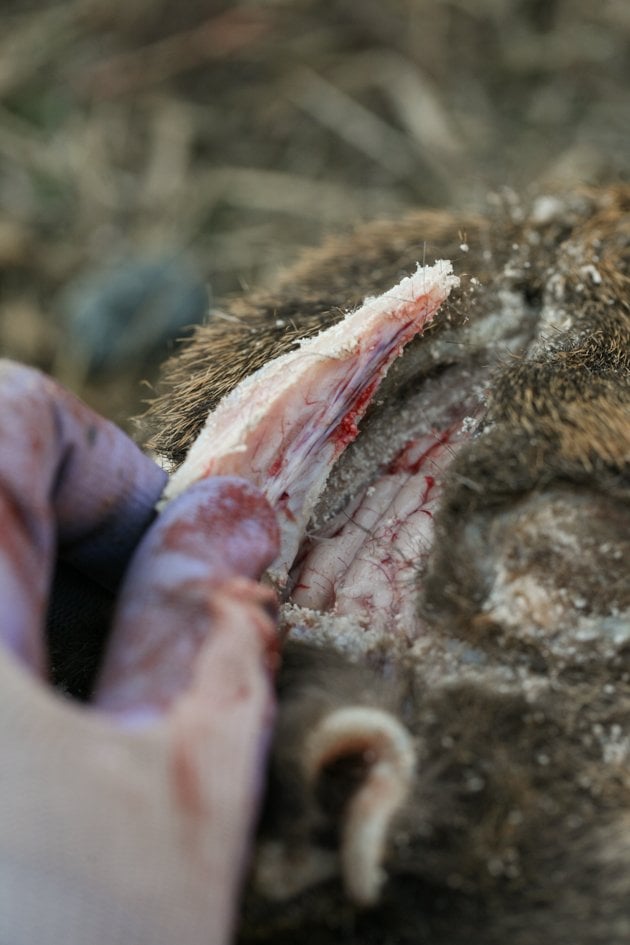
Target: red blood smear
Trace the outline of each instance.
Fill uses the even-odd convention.
[[[283,464],[283,457],[278,455],[267,471],[267,475],[271,478],[277,476],[281,469]]]
[[[386,473],[391,475],[402,472],[412,475],[417,474],[430,456],[448,442],[454,432],[454,428],[447,428],[446,430],[435,433],[435,439],[431,446],[422,453],[419,457],[412,461],[410,460],[409,455],[414,449],[417,443],[416,438],[407,442],[401,451],[394,459],[387,468]],[[427,477],[427,485],[430,478],[432,486],[434,483],[432,477]]]
[[[335,449],[337,454],[341,453],[349,443],[355,439],[358,433],[357,421],[361,419],[371,400],[380,382],[380,378],[376,378],[359,394],[353,405],[340,422],[331,435],[331,440],[335,445]]]
[[[277,503],[278,507],[290,521],[295,522],[296,520],[295,516],[289,507],[290,494],[285,491],[280,496]]]
[[[278,542],[278,529],[273,511],[261,494],[241,480],[217,479],[216,495],[209,497],[206,513],[211,524],[211,534],[216,544],[222,540],[225,560],[236,551],[245,523],[252,522],[260,530],[261,544],[269,542],[272,547]],[[174,551],[187,555],[203,556],[208,540],[208,527],[200,528],[200,515],[193,518],[182,517],[174,521],[164,530],[162,543],[165,550]]]
[[[428,475],[424,477],[425,479],[425,490],[422,497],[422,504],[424,505],[428,502],[432,492],[435,485],[435,480],[433,476]],[[431,513],[427,511],[427,514],[431,515]]]

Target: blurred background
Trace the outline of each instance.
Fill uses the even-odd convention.
[[[2,354],[35,364],[55,374],[105,414],[125,424],[150,395],[160,361],[191,324],[208,317],[213,301],[265,282],[303,248],[366,219],[396,215],[413,206],[476,208],[495,190],[520,192],[627,177],[630,166],[630,3],[626,0],[261,0],[241,3],[215,0],[2,0],[0,7],[0,347]]]

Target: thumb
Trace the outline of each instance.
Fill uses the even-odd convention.
[[[244,635],[243,644],[256,651],[276,645],[271,615],[275,616],[275,594],[255,583],[278,552],[278,532],[274,513],[260,492],[245,481],[229,477],[216,477],[200,482],[170,504],[143,538],[130,566],[121,591],[108,652],[95,693],[94,703],[102,709],[124,715],[128,721],[138,723],[163,713],[192,682],[195,663],[202,646],[215,633]]]

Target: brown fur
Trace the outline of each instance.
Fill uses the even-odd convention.
[[[381,671],[347,664],[337,653],[289,647],[280,681],[281,709],[262,834],[296,847],[334,848],[344,804],[362,776],[360,758],[325,770],[314,794],[303,781],[299,760],[305,734],[332,704],[375,704],[397,713],[414,736],[419,763],[413,795],[392,826],[386,862],[389,878],[380,905],[365,913],[349,905],[338,883],[332,880],[278,907],[253,894],[247,897],[242,942],[463,945],[472,942],[488,945],[623,945],[630,940],[630,453],[630,188],[621,187],[562,197],[550,216],[509,203],[485,218],[421,212],[392,223],[376,223],[311,255],[281,280],[275,292],[234,301],[202,328],[166,371],[165,392],[149,412],[159,429],[151,444],[179,462],[216,400],[253,369],[371,294],[389,287],[424,258],[451,257],[464,278],[428,336],[418,341],[387,381],[386,398],[405,397],[413,378],[404,361],[429,375],[454,363],[487,356],[473,344],[475,322],[502,305],[506,292],[519,301],[524,332],[520,355],[500,367],[489,395],[482,429],[450,466],[420,604],[429,626],[428,638],[391,658],[387,684]],[[421,360],[443,338],[440,358]]]

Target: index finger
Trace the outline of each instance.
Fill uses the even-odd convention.
[[[4,602],[0,638],[16,656],[32,669],[43,675],[44,659],[42,633],[54,559],[58,549],[61,556],[105,588],[115,588],[138,541],[155,514],[154,507],[164,485],[167,475],[113,424],[98,415],[54,381],[35,370],[3,359],[0,363],[0,444],[0,598]]]

